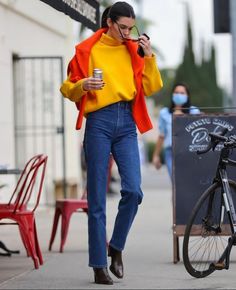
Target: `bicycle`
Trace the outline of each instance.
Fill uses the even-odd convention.
[[[196,152],[199,154],[204,154],[212,149],[214,151],[217,145],[221,143],[221,147],[216,173],[212,184],[200,197],[193,209],[185,230],[183,245],[183,260],[185,268],[190,275],[197,278],[202,278],[207,276],[217,270],[229,269],[230,255],[232,246],[236,245],[236,214],[233,199],[234,195],[236,199],[236,182],[228,179],[227,172],[227,166],[236,166],[236,161],[229,158],[232,150],[236,148],[236,134],[226,137],[227,129],[220,134],[212,133],[208,133],[210,140],[208,147],[204,150]]]

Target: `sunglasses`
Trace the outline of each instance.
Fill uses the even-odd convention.
[[[114,23],[116,23],[120,34],[123,40],[135,42],[138,42],[139,40],[140,34],[138,29],[135,25],[131,27],[129,27],[123,24],[116,22]],[[124,37],[123,32],[122,34],[122,30],[129,30],[130,34],[130,37],[128,38]]]

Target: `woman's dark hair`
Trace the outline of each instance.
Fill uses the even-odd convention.
[[[108,27],[107,22],[108,14],[111,7],[112,6],[108,6],[103,12],[101,18],[101,28],[106,28]]]
[[[133,7],[129,4],[125,2],[121,1],[114,3],[110,8],[107,16],[109,19],[110,17],[112,21],[115,22],[121,17],[130,17],[134,19],[135,19],[135,13]]]
[[[183,113],[187,113],[187,115],[190,111],[190,109],[189,109],[191,105],[190,96],[190,91],[187,85],[183,82],[178,82],[177,84],[176,82],[172,88],[171,93],[171,103],[169,108],[169,112],[172,113],[173,113],[175,106],[174,101],[173,103],[172,96],[174,91],[177,86],[181,86],[184,87],[187,93],[188,98],[186,103],[182,105],[183,111]]]

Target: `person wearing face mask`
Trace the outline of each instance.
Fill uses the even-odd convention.
[[[190,92],[186,84],[182,83],[176,83],[173,87],[171,97],[171,103],[169,107],[165,107],[160,110],[159,121],[158,123],[159,127],[159,134],[154,151],[153,155],[152,162],[157,169],[160,169],[162,165],[161,158],[162,149],[164,146],[164,160],[167,167],[168,172],[172,181],[172,114],[199,114],[200,110],[196,107],[191,105],[190,96]]]
[[[102,17],[101,28],[89,37],[77,45],[75,54],[68,65],[67,76],[61,87],[61,91],[64,97],[74,102],[79,110],[76,129],[81,129],[83,117],[87,118],[83,144],[87,169],[87,180],[89,255],[89,267],[93,268],[95,283],[113,285],[113,280],[107,268],[107,255],[111,261],[109,269],[114,276],[120,279],[124,277],[124,269],[122,257],[126,243],[127,237],[143,197],[141,186],[141,178],[140,161],[137,136],[137,128],[142,134],[153,128],[145,101],[145,96],[149,96],[161,89],[163,85],[160,73],[157,66],[156,57],[152,51],[151,43],[148,37],[139,34],[138,38],[131,38],[137,30],[135,23],[135,14],[132,6],[125,2],[118,1],[105,11]],[[114,157],[121,179],[120,200],[112,234],[107,246],[106,227],[106,194],[110,153]],[[95,78],[92,71],[96,68],[102,69],[103,79]],[[137,52],[141,46],[143,54]]]

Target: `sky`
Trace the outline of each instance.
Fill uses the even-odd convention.
[[[136,14],[141,14],[141,16],[148,19],[153,22],[146,33],[150,36],[152,43],[160,50],[164,57],[164,59],[158,58],[158,64],[160,68],[175,68],[182,61],[183,55],[183,51],[187,35],[186,30],[186,3],[188,4],[190,13],[193,36],[193,42],[194,50],[197,60],[199,62],[202,48],[202,42],[204,42],[206,56],[212,44],[215,46],[216,52],[217,83],[231,95],[232,89],[232,43],[231,34],[225,33],[215,34],[214,31],[213,6],[213,0],[141,0],[139,5],[137,6],[133,0],[126,0],[134,7]]]

